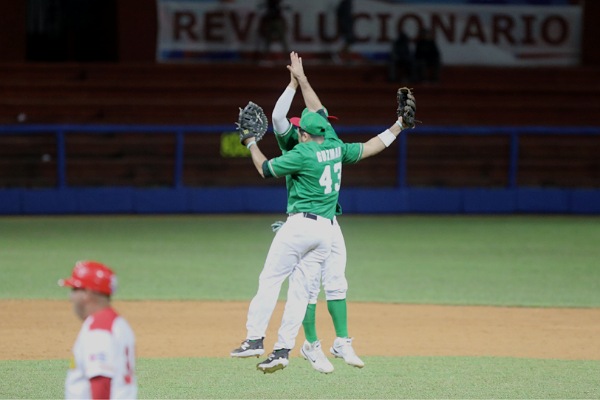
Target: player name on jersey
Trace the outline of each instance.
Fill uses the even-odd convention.
[[[316,152],[316,155],[319,162],[323,162],[330,161],[336,159],[341,158],[342,153],[340,147],[334,147],[336,148],[328,149]]]

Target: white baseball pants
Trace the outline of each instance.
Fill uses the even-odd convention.
[[[275,349],[281,348],[292,349],[306,312],[311,286],[320,273],[323,264],[330,255],[333,237],[333,226],[331,220],[321,217],[314,219],[305,217],[303,212],[288,217],[287,221],[276,234],[270,248],[262,271],[259,277],[259,284],[257,293],[250,303],[247,319],[247,339],[256,339],[265,337],[267,327],[277,302],[283,281],[289,277],[289,285],[287,299]]]
[[[335,217],[334,219],[332,248],[331,253],[327,260],[322,265],[320,274],[316,278],[311,285],[309,299],[309,304],[316,304],[320,290],[321,282],[325,293],[326,300],[340,300],[345,299],[348,287],[345,271],[347,261],[347,257],[345,241],[340,227]]]

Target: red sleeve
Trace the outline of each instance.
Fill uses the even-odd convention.
[[[94,400],[103,399],[110,399],[111,379],[107,377],[101,376],[97,376],[90,379],[92,399]]]

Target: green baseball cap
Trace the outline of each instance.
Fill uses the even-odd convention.
[[[329,125],[329,123],[326,118],[319,114],[315,112],[303,112],[302,118],[296,117],[291,118],[290,121],[294,126],[299,127],[304,131],[312,135],[320,136],[324,136],[325,132]]]

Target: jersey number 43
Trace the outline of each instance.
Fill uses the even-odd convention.
[[[319,180],[320,185],[324,188],[324,194],[330,194],[334,189],[337,193],[339,191],[341,186],[342,165],[341,161],[332,165],[326,165],[321,176]],[[333,173],[331,172],[333,168]]]

